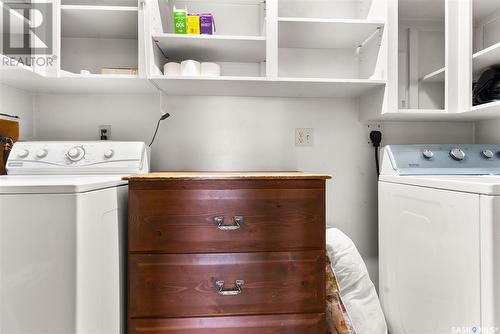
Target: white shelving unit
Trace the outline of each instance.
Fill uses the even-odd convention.
[[[81,38],[107,38],[134,39],[138,39],[138,8],[125,6],[101,6],[79,5],[61,5],[62,17],[62,37]]]
[[[242,36],[220,35],[186,35],[166,33],[159,35],[154,35],[153,39],[166,56],[173,59],[202,59],[206,61],[213,61],[230,62],[234,61],[241,62],[253,62],[258,63],[266,60],[266,38],[262,36]]]
[[[384,22],[380,20],[335,19],[300,18],[278,17],[279,47],[294,48],[323,49],[337,49],[356,48],[361,45],[366,41],[375,33],[384,26]]]
[[[0,70],[0,82],[37,93],[150,93],[160,89],[168,94],[183,95],[276,96],[284,97],[357,98],[376,90],[384,90],[387,83],[383,74],[386,70],[383,51],[379,52],[385,25],[384,15],[371,15],[370,5],[378,7],[387,0],[363,0],[361,5],[357,0],[327,1],[326,17],[290,16],[285,8],[283,17],[278,14],[281,1],[285,7],[291,4],[289,0],[171,0],[167,2],[147,0],[144,15],[133,0],[63,0],[60,9],[60,28],[61,50],[59,56],[61,64],[58,76],[51,77],[40,75],[23,66]],[[217,30],[215,35],[177,35],[172,33],[171,10],[167,7],[175,4],[200,12],[214,12]],[[351,54],[356,58],[349,66],[355,70],[347,75],[330,66],[344,67],[344,62],[333,58],[324,76],[315,76],[305,70],[295,75],[280,70],[295,66],[278,54],[295,49],[311,53],[312,57],[304,58],[304,66],[323,66],[313,54],[318,50],[333,53],[339,52],[344,58]],[[203,77],[167,77],[159,74],[166,61],[181,61],[186,59],[217,62],[221,65],[223,76],[215,78]],[[145,59],[146,72],[144,77],[132,75],[100,75],[99,68],[141,64],[141,58]],[[308,1],[294,0],[292,7],[310,5]],[[90,70],[91,75],[78,74],[83,69]],[[363,51],[358,47],[369,44]],[[129,57],[137,51],[137,58]],[[142,42],[146,49],[140,48]],[[331,16],[340,13],[338,17]]]

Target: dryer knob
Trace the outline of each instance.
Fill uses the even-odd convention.
[[[483,150],[482,152],[482,156],[487,159],[490,159],[494,157],[494,153],[490,150]]]
[[[423,157],[426,159],[432,159],[434,155],[434,153],[430,150],[424,150],[422,153]]]
[[[85,150],[80,146],[75,146],[68,150],[67,154],[66,154],[69,160],[75,162],[80,161],[85,155]]]
[[[42,158],[46,157],[48,153],[49,152],[45,149],[39,149],[41,150],[37,151],[36,156],[41,159]]]
[[[454,148],[450,151],[450,155],[454,160],[459,161],[461,161],[465,159],[466,155],[464,151],[462,149],[458,148]]]
[[[18,156],[21,158],[25,158],[29,155],[29,151],[27,149],[23,149],[18,152]]]
[[[115,150],[109,149],[104,152],[104,157],[107,159],[109,159],[113,157],[115,152],[113,151]]]

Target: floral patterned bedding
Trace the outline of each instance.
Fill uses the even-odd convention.
[[[337,282],[329,259],[327,257],[326,272],[326,295],[327,307],[326,311],[327,329],[327,334],[356,334],[355,332],[348,314],[340,296]]]

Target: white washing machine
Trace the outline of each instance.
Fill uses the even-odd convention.
[[[391,334],[500,333],[500,175],[500,145],[391,145],[384,148],[379,186],[379,245],[380,267],[380,297]]]
[[[116,334],[125,333],[126,314],[125,275],[127,199],[127,183],[121,180],[123,175],[142,173],[149,170],[148,151],[144,143],[136,142],[19,142],[14,145],[7,164],[8,176],[0,176],[0,334]]]

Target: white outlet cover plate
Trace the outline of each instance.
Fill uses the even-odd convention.
[[[314,145],[314,129],[310,128],[296,128],[295,131],[295,146],[300,147],[310,147]]]
[[[378,131],[383,132],[383,125],[380,123],[367,123],[366,126],[367,132],[366,139],[367,137],[367,142],[370,146],[372,145],[370,137],[370,132],[373,131]]]
[[[101,130],[105,129],[106,130],[107,130],[106,136],[107,134],[107,140],[111,140],[111,125],[99,125],[98,128],[98,137],[100,140],[101,134]]]

